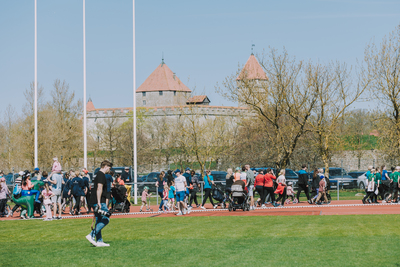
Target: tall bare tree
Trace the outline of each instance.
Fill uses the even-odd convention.
[[[400,155],[400,25],[398,25],[395,30],[383,38],[381,44],[377,44],[373,43],[365,48],[365,62],[366,66],[365,71],[368,75],[372,77],[372,81],[369,87],[371,98],[379,100],[379,106],[385,114],[380,119],[382,123],[382,129],[387,129],[381,132],[381,145],[389,158],[398,158]]]

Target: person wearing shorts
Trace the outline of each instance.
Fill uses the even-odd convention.
[[[186,187],[187,189],[186,179],[182,174],[181,176],[181,171],[178,169],[174,172],[176,176],[175,180],[176,195],[177,203],[179,211],[177,215],[179,216],[182,215],[186,214],[186,212],[189,212],[190,214],[190,210],[188,211],[186,205],[184,201],[185,201]]]
[[[250,210],[255,210],[254,199],[253,190],[254,192],[254,183],[255,179],[254,172],[250,169],[250,165],[246,164],[248,165],[245,165],[246,173],[246,186],[248,189],[248,195],[250,198],[251,203],[250,204]]]
[[[57,172],[52,172],[48,178],[46,180],[52,184],[52,189],[53,195],[51,199],[52,203],[54,203],[53,210],[53,219],[57,219],[60,220],[62,219],[61,215],[62,211],[62,205],[61,207],[62,199],[62,193],[61,188],[62,190],[62,185],[64,182],[63,178],[61,174]],[[58,208],[58,217],[57,214],[57,206]]]

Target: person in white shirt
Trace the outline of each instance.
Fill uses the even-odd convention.
[[[174,180],[175,184],[176,192],[177,205],[179,210],[178,214],[175,214],[179,216],[188,213],[190,213],[190,209],[188,212],[187,207],[184,201],[185,197],[185,193],[187,186],[186,179],[182,174],[181,176],[181,172],[178,168],[174,173],[175,173],[176,177]]]

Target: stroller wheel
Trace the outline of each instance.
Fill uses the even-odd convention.
[[[232,209],[232,203],[230,203],[228,207],[228,209],[231,213]]]
[[[236,208],[233,208],[233,211],[236,211]]]

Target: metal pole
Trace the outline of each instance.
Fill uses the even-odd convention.
[[[134,203],[137,204],[137,149],[136,130],[136,64],[135,59],[136,61],[135,48],[135,0],[131,0],[133,1],[133,135],[134,157]]]
[[[85,19],[85,0],[83,0],[83,84],[84,89],[83,96],[83,117],[84,123],[83,121],[84,149],[84,168],[87,168],[87,118],[86,107],[87,103],[86,98],[86,40]]]
[[[37,0],[35,0],[34,5],[34,9],[35,15],[34,13],[35,25],[35,35],[34,40],[35,38],[34,51],[34,59],[35,63],[34,70],[34,91],[35,89],[34,96],[34,147],[34,162],[35,168],[38,167],[38,120],[37,118],[38,114],[37,110],[38,106],[37,84]]]

